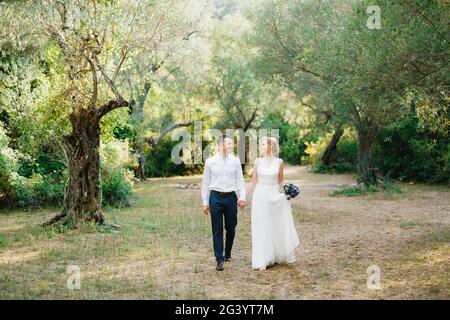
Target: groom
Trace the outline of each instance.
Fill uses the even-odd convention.
[[[211,217],[213,240],[214,252],[217,262],[216,271],[224,271],[224,262],[229,262],[231,258],[231,252],[235,234],[235,230],[237,223],[237,206],[242,209],[246,206],[245,195],[245,185],[240,160],[233,155],[233,142],[231,138],[226,135],[221,135],[218,139],[219,152],[206,160],[203,173],[201,194],[203,203],[203,211],[207,216],[210,212]],[[225,244],[225,253],[224,255],[223,232],[223,222],[225,222],[226,237]],[[237,190],[239,194],[239,201],[236,193]]]

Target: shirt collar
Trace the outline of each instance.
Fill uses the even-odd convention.
[[[226,157],[224,159],[223,156],[219,153],[221,152],[217,152],[216,154],[216,158],[217,158],[221,160],[226,160],[231,158],[232,156],[232,154],[228,153]]]

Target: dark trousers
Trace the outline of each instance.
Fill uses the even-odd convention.
[[[225,223],[226,236],[225,243],[225,257],[231,257],[231,252],[235,235],[235,230],[237,223],[237,198],[236,193],[233,192],[229,194],[222,194],[213,190],[210,193],[209,202],[212,228],[214,252],[217,261],[224,261],[224,255],[223,233],[224,221]]]

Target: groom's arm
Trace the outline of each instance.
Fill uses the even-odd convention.
[[[239,194],[239,201],[241,201],[245,202],[246,200],[246,196],[245,183],[242,170],[242,165],[241,167],[240,161],[238,161],[237,166],[238,166],[237,170],[236,179],[236,184]]]
[[[203,206],[209,206],[209,189],[211,178],[211,170],[210,166],[209,161],[206,161],[204,166],[204,170],[202,180],[202,186],[201,193]]]

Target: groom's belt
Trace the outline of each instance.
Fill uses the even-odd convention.
[[[211,192],[215,193],[221,196],[227,196],[235,194],[235,191],[225,192],[218,191],[214,190],[211,190]]]

